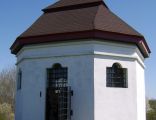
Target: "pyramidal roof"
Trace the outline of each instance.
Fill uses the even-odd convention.
[[[18,51],[25,45],[26,45],[51,42],[72,41],[80,39],[82,40],[92,38],[97,38],[101,40],[106,40],[123,42],[132,43],[136,44],[139,48],[144,57],[148,57],[150,52],[150,50],[143,36],[110,11],[106,4],[101,0],[60,0],[54,4],[47,7],[47,8],[43,9],[44,14],[36,21],[23,33],[18,37],[14,43],[11,48],[12,53],[17,54]]]

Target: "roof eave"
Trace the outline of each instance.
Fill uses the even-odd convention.
[[[151,52],[144,38],[145,37],[139,36],[129,35],[118,33],[109,32],[105,31],[94,30],[90,30],[88,31],[82,31],[66,33],[51,34],[47,35],[33,36],[25,37],[21,37],[17,38],[15,42],[13,44],[10,49],[12,54],[17,54],[23,46],[35,44],[48,43],[56,42],[73,41],[84,39],[89,39],[94,38],[102,40],[108,40],[118,42],[132,43],[137,45],[141,52],[145,58],[148,58]]]

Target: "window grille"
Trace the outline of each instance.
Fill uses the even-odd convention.
[[[57,64],[58,65],[54,65],[53,68],[47,70],[48,76],[48,80],[47,95],[47,99],[46,116],[46,120],[52,120],[50,119],[59,120],[71,120],[71,114],[70,116],[71,108],[71,88],[72,87],[68,86],[67,80],[68,78],[67,74],[68,69],[66,68],[61,67],[61,65]]]
[[[69,87],[62,87],[61,89],[60,87],[59,101],[59,113],[58,111],[59,120],[70,120],[70,114],[71,108],[70,110],[71,107],[69,103],[71,103],[71,88]]]
[[[107,71],[106,69],[107,73],[107,79],[106,77],[107,81],[107,85],[105,86],[109,87],[113,87],[126,88],[128,87],[127,82],[127,69],[125,68],[123,68],[119,65],[121,64],[116,63],[111,67],[107,67]]]

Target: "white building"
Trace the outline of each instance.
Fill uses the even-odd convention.
[[[61,0],[43,10],[44,14],[27,30],[17,38],[11,48],[11,52],[17,56],[17,67],[18,73],[16,99],[16,109],[15,120],[145,120],[145,97],[144,68],[145,70],[144,60],[149,57],[150,50],[143,36],[112,13],[102,0]]]

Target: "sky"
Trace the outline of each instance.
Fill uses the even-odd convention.
[[[155,76],[156,72],[155,68],[156,68],[156,35],[156,0],[105,0],[105,2],[111,11],[112,11],[130,25],[142,34],[143,34],[152,52],[149,58],[145,60],[146,70],[145,68],[146,84],[146,96],[150,98],[156,98],[156,81]],[[4,69],[14,65],[16,62],[16,58],[15,56],[11,54],[9,49],[12,44],[16,38],[30,26],[42,13],[41,9],[42,9],[51,4],[57,1],[58,0],[1,0],[0,5],[0,59],[0,71]]]

